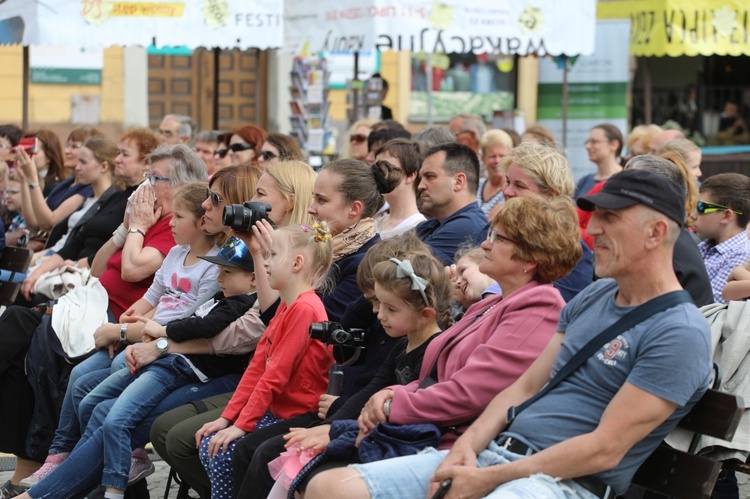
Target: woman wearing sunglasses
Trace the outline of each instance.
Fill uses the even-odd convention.
[[[228,150],[228,154],[232,165],[250,165],[257,161],[257,155],[262,145],[266,140],[267,136],[266,132],[262,129],[254,125],[246,125],[233,129],[228,133],[229,139],[227,146]]]
[[[258,155],[258,165],[278,160],[289,160],[304,161],[304,157],[296,141],[291,137],[287,135],[279,133],[270,133],[264,143]]]
[[[372,126],[380,121],[376,119],[367,119],[355,122],[350,128],[346,137],[347,142],[344,146],[345,151],[342,157],[365,161],[368,154],[368,149],[367,138],[372,130]]]

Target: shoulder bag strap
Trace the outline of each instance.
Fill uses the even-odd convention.
[[[687,291],[681,290],[668,293],[654,298],[630,311],[591,340],[574,355],[538,393],[520,405],[509,408],[507,416],[507,425],[511,423],[516,416],[556,386],[564,379],[584,363],[607,342],[615,338],[620,334],[632,328],[652,316],[682,303],[693,302]]]

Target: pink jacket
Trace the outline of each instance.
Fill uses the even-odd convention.
[[[396,385],[389,387],[395,391],[391,402],[389,422],[398,424],[433,423],[440,427],[458,425],[478,417],[495,395],[513,383],[541,353],[556,331],[560,312],[565,303],[560,294],[551,284],[542,284],[532,281],[505,299],[499,296],[489,297],[471,306],[460,321],[433,340],[425,352],[419,379],[425,379],[438,358],[438,382],[426,389],[418,389],[419,380],[404,386]],[[455,432],[448,432],[442,438],[440,448],[449,448],[458,436]],[[492,307],[486,314],[476,318]]]

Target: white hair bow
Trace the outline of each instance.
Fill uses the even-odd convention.
[[[426,306],[430,305],[425,293],[427,287],[428,281],[420,276],[416,275],[409,260],[405,260],[401,261],[395,258],[390,258],[390,261],[396,263],[397,266],[396,273],[397,278],[408,278],[412,281],[411,289],[419,291],[423,299]]]

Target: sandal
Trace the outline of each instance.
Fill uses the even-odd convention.
[[[26,490],[25,488],[15,485],[13,485],[9,480],[0,487],[0,499],[7,499],[15,497],[25,492]]]

